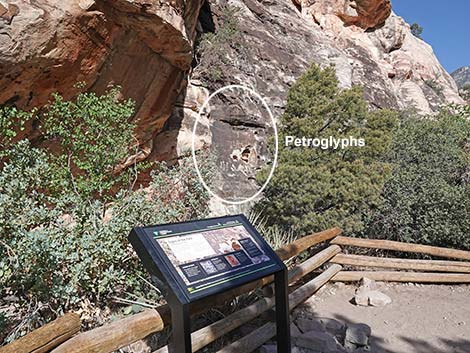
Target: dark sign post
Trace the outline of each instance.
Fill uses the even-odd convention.
[[[173,331],[173,335],[169,347],[170,353],[192,353],[189,308],[190,304],[203,298],[217,295],[231,289],[273,274],[275,278],[275,293],[278,353],[290,353],[290,328],[287,284],[287,270],[285,265],[263,238],[243,215],[237,215],[187,222],[134,228],[129,235],[129,239],[147,269],[160,285],[171,308]]]

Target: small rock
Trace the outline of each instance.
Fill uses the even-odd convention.
[[[344,335],[344,334],[346,328],[345,324],[335,319],[329,318],[318,318],[318,319],[326,330],[327,331],[335,335]]]
[[[299,346],[305,348],[310,349],[317,352],[322,352],[326,353],[331,352],[335,352],[338,345],[334,337],[329,334],[325,332],[314,331],[310,331],[303,334],[297,338],[296,343]]]
[[[87,11],[91,9],[95,4],[95,1],[93,0],[80,0],[78,4],[81,9]]]
[[[370,291],[378,289],[377,284],[375,281],[366,277],[363,277],[360,282],[360,287],[364,288]]]
[[[376,282],[365,277],[361,279],[361,283],[360,287],[356,291],[354,301],[356,305],[365,306],[373,306],[377,307],[380,306],[384,306],[391,303],[393,301],[388,296],[378,291],[378,287]]]
[[[367,347],[362,347],[358,349],[354,350],[354,353],[369,353],[371,351],[369,346],[365,346]]]
[[[356,290],[356,291],[354,299],[355,304],[361,306],[368,306],[369,304],[369,294],[368,296],[369,290],[366,289],[361,287]]]
[[[292,323],[291,322],[290,329],[291,337],[295,338],[301,335],[302,333],[300,329],[298,328],[296,324]]]
[[[292,348],[291,353],[317,353],[315,352],[314,352],[308,349],[295,346],[293,347]]]
[[[275,345],[262,345],[260,349],[260,353],[277,353],[277,346]]]
[[[368,303],[370,306],[379,307],[387,305],[391,303],[392,302],[391,298],[384,294],[384,293],[377,291],[370,291],[368,294],[369,303]]]
[[[311,331],[318,331],[322,332],[326,330],[322,324],[322,323],[317,320],[307,319],[306,319],[301,318],[296,321],[297,328],[298,327],[302,333],[305,333]]]
[[[371,335],[371,329],[368,325],[364,324],[353,324],[348,326],[346,330],[345,341],[345,347],[349,349],[354,349],[362,347],[368,346],[369,342],[369,339]]]

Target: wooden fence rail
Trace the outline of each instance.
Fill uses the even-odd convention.
[[[341,229],[334,228],[306,236],[280,248],[276,252],[284,262],[320,243],[330,241],[330,245],[305,261],[289,270],[288,275],[289,284],[294,284],[327,262],[332,263],[327,269],[305,284],[301,285],[289,295],[290,309],[294,308],[317,291],[322,286],[329,281],[356,282],[365,277],[379,281],[427,283],[470,283],[470,261],[432,260],[419,260],[353,255],[341,253],[340,245],[376,249],[425,254],[433,256],[463,260],[470,260],[470,252],[466,251],[392,241],[354,238],[340,236]],[[80,320],[77,314],[68,314],[10,344],[0,348],[0,353],[109,353],[146,337],[151,334],[162,330],[172,322],[169,305],[162,305],[83,333],[76,334],[80,328]],[[222,319],[192,333],[192,351],[199,350],[226,334],[254,319],[275,306],[275,299],[268,296]],[[202,313],[209,308],[221,305],[241,295],[263,287],[266,293],[273,293],[270,285],[273,281],[273,275],[226,292],[221,295],[203,299],[190,306],[191,316]],[[221,349],[218,353],[250,353],[276,335],[276,326],[274,322],[269,322],[256,330]],[[407,271],[344,271],[341,265],[357,267],[403,270]],[[152,353],[168,353],[168,347],[165,346]]]
[[[153,332],[158,332],[171,323],[170,311],[168,305],[164,305],[156,309],[150,309],[125,319],[125,324],[121,324],[123,320],[108,324],[90,331],[81,333],[54,349],[51,353],[109,353],[146,337]],[[333,228],[328,230],[306,236],[296,240],[292,243],[282,247],[276,251],[279,257],[285,261],[320,243],[327,241],[341,234],[342,230],[339,228]],[[272,276],[248,284],[227,292],[222,295],[207,298],[194,303],[190,308],[191,315],[196,315],[208,310],[207,308],[219,306],[236,297],[267,285],[273,281]]]
[[[399,282],[428,283],[444,283],[448,284],[453,283],[470,283],[470,274],[440,273],[425,273],[413,272],[375,271],[342,271],[332,278],[332,281],[341,282],[356,282],[365,277],[376,281]]]
[[[333,263],[362,267],[373,267],[393,269],[413,270],[418,271],[452,272],[457,273],[470,273],[470,262],[454,261],[422,260],[391,258],[387,258],[367,256],[343,254],[338,254],[330,261]]]
[[[218,351],[218,353],[250,353],[276,335],[276,325],[273,321],[268,323],[255,330],[251,333],[237,341],[232,343]],[[302,286],[289,295],[289,308],[291,310],[297,306],[313,294],[341,270],[341,265],[334,264],[318,276],[306,284]]]
[[[417,253],[425,254],[433,256],[466,260],[470,260],[470,251],[459,250],[415,244],[405,243],[395,241],[357,238],[339,236],[333,239],[331,243],[343,246],[351,246],[386,250],[390,250],[402,252]]]
[[[65,341],[80,331],[81,323],[79,315],[74,313],[68,313],[63,316],[36,330],[4,347],[0,347],[0,353],[43,353],[47,352],[52,348]]]
[[[254,319],[273,307],[275,302],[274,298],[263,298],[255,303],[195,332],[191,334],[192,342],[192,349],[194,352],[213,342],[227,333]],[[320,252],[293,269],[289,271],[288,277],[290,285],[322,265],[342,250],[338,245],[333,245],[328,248]],[[168,345],[156,351],[155,353],[168,353]],[[322,277],[314,283],[323,283]]]

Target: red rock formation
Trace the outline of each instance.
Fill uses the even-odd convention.
[[[121,85],[123,96],[135,99],[137,108],[136,118],[138,123],[137,134],[144,148],[140,158],[150,153],[152,140],[170,115],[175,100],[179,93],[192,59],[192,42],[202,0],[177,0],[173,1],[141,0],[43,0],[29,1],[17,1],[15,6],[0,6],[0,104],[13,104],[22,109],[29,109],[46,104],[52,92],[58,92],[69,98],[77,94],[77,89],[73,86],[78,82],[84,82],[86,88],[101,93],[113,85]]]
[[[346,25],[354,25],[366,29],[376,28],[384,24],[386,20],[391,14],[392,8],[390,0],[357,0],[351,5],[349,5],[352,9],[356,11],[357,15],[351,15],[344,13],[338,13],[338,15]]]

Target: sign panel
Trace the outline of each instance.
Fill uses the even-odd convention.
[[[243,215],[237,215],[203,220],[133,229],[130,239],[148,269],[159,277],[163,276],[174,291],[178,289],[189,302],[208,295],[215,294],[282,270],[284,265],[258,232],[253,227]]]

